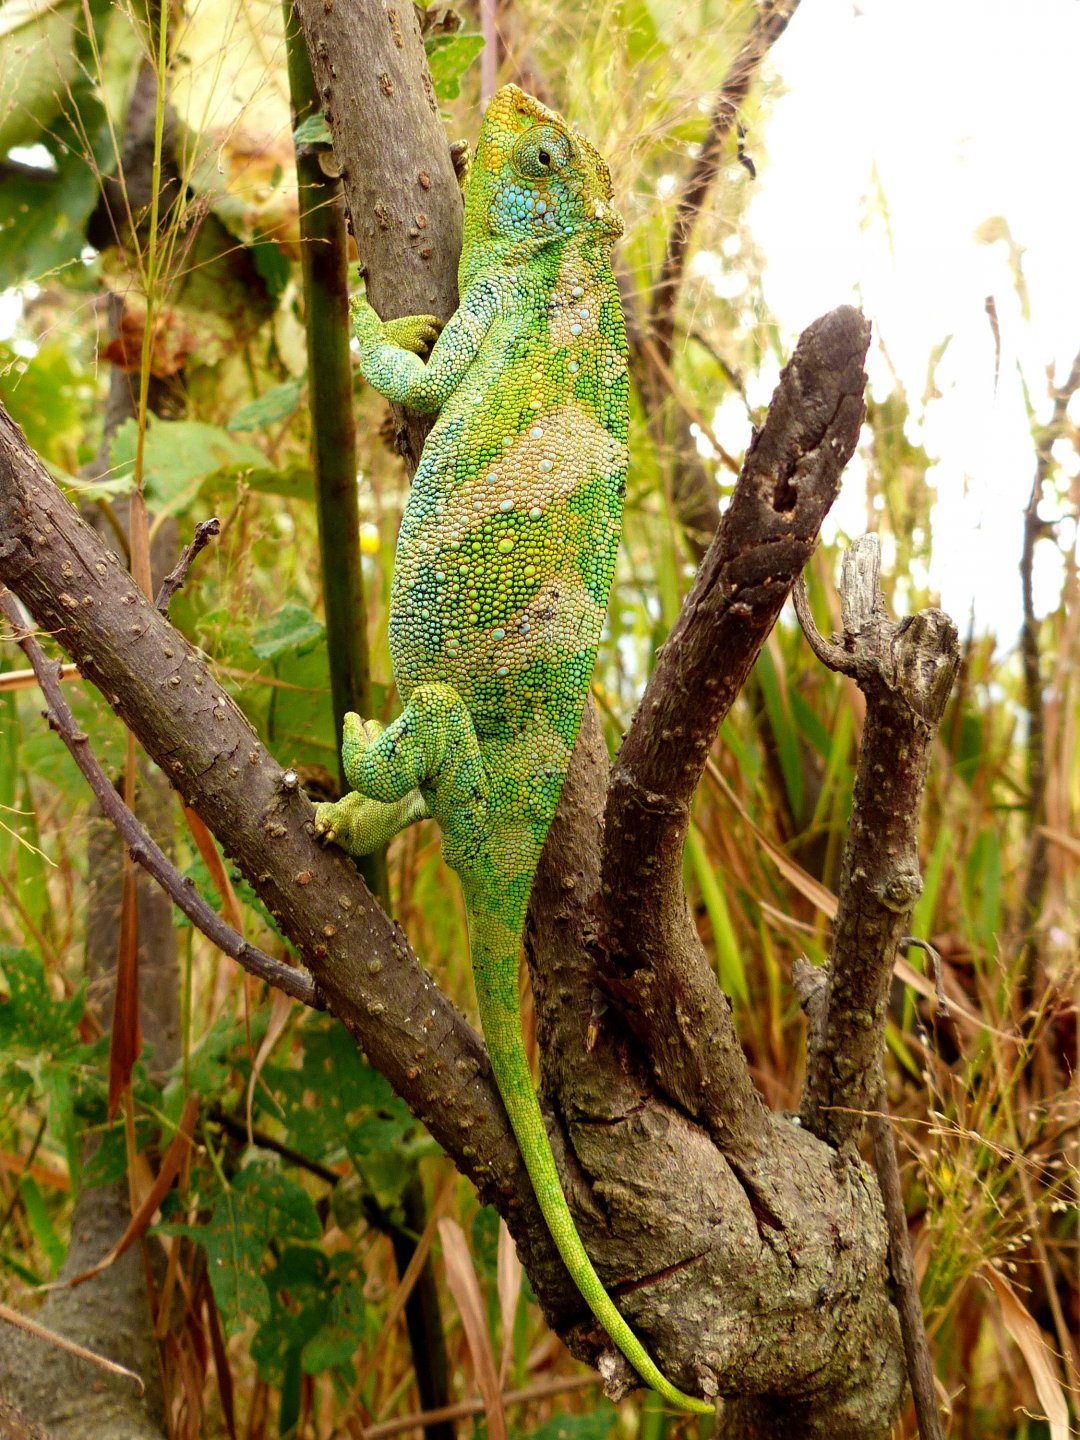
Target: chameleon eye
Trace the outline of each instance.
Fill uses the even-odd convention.
[[[515,171],[523,178],[532,179],[544,178],[562,168],[570,158],[570,144],[565,134],[548,124],[532,126],[519,138],[512,153],[511,162]]]

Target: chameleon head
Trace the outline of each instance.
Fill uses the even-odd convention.
[[[611,177],[604,159],[587,139],[570,128],[562,118],[516,86],[507,84],[494,94],[485,113],[466,194],[466,243],[479,241],[490,246],[494,237],[512,242],[555,240],[566,234],[590,233],[608,245],[622,234],[623,223],[613,204]]]

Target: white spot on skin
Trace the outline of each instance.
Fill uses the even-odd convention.
[[[503,677],[507,676],[509,672],[508,666],[502,665],[498,667],[496,672],[498,676]]]
[[[497,641],[502,640],[506,634],[505,629],[498,627],[492,631],[492,638]]]
[[[583,287],[579,285],[575,285],[572,290],[572,296],[575,298],[580,298],[584,295],[584,291]]]
[[[541,426],[534,426],[530,432],[531,438],[537,439],[541,438],[543,434],[543,430]]]
[[[582,332],[582,326],[576,322],[569,327],[572,335],[580,335]]]
[[[505,513],[511,511],[513,508],[513,500],[508,498],[502,501],[500,505],[500,510]]]
[[[551,471],[552,467],[552,460],[545,458],[540,461],[538,466],[539,470],[546,473]]]
[[[589,318],[589,313],[588,309],[584,307],[579,309],[578,313],[581,318],[585,319]]]
[[[536,520],[540,519],[542,516],[542,511],[540,507],[534,506],[529,513],[531,519]]]

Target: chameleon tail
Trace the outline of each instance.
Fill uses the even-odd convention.
[[[715,1407],[680,1391],[664,1377],[605,1290],[578,1233],[564,1195],[536,1094],[523,1040],[518,989],[518,971],[522,926],[509,923],[506,917],[470,904],[469,913],[474,978],[481,1019],[497,1084],[546,1223],[564,1263],[595,1317],[645,1382],[668,1401],[682,1409],[701,1414],[712,1414]]]

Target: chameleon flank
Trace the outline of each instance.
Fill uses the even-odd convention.
[[[662,1376],[605,1291],[579,1237],[562,1191],[523,1046],[517,978],[522,938],[533,877],[559,798],[586,699],[615,564],[627,459],[628,387],[625,328],[609,255],[622,230],[607,166],[592,145],[536,100],[510,84],[492,97],[466,184],[459,307],[440,334],[434,317],[414,316],[383,323],[363,298],[351,308],[364,376],[385,397],[437,417],[417,470],[399,532],[389,626],[392,667],[405,710],[388,728],[347,715],[343,761],[353,793],[316,811],[317,831],[355,855],[367,854],[409,823],[430,815],[442,829],[444,857],[461,878],[469,918],[472,966],[481,1022],[496,1080],[547,1224],[567,1267],[596,1317],[646,1383],[679,1407],[710,1414],[712,1407],[681,1393]]]

